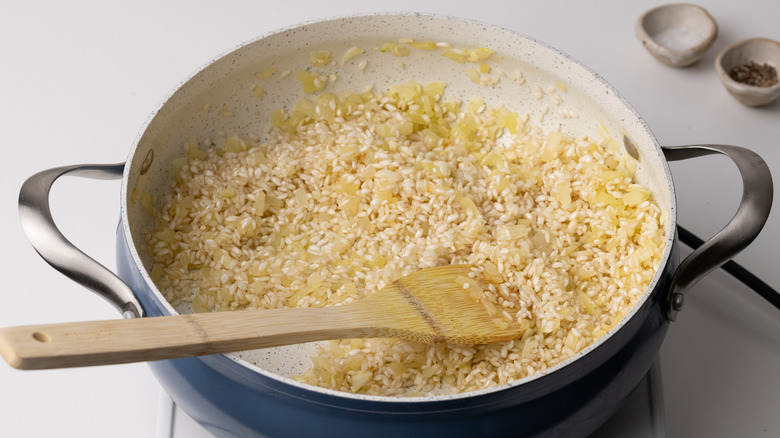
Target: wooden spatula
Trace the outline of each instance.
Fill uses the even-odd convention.
[[[469,292],[463,287],[462,278],[468,275],[471,267],[464,265],[451,265],[421,270],[398,280],[369,296],[341,306],[320,308],[233,311],[130,319],[35,325],[0,329],[0,353],[11,366],[22,369],[41,369],[75,367],[169,359],[238,351],[330,339],[393,337],[426,342],[445,342],[457,344],[483,344],[509,341],[523,335],[519,324],[508,321],[499,315],[490,315],[481,302],[469,296]]]

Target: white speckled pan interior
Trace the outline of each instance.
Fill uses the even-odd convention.
[[[475,95],[483,97],[488,105],[503,104],[521,114],[529,113],[531,123],[551,130],[558,129],[576,135],[594,135],[601,124],[616,138],[629,137],[637,147],[640,157],[636,180],[650,188],[666,216],[668,240],[662,266],[668,261],[675,218],[674,195],[669,170],[660,148],[644,122],[624,100],[595,73],[553,48],[527,37],[508,30],[458,18],[415,14],[378,14],[347,17],[309,23],[281,30],[252,41],[217,59],[180,86],[150,118],[131,151],[123,183],[122,215],[135,262],[149,269],[150,265],[146,256],[145,235],[154,226],[153,221],[140,207],[137,196],[146,189],[160,206],[172,183],[172,159],[185,155],[183,145],[189,137],[217,138],[220,132],[245,136],[265,132],[272,111],[278,107],[289,108],[303,96],[300,83],[293,77],[298,70],[309,69],[326,75],[337,74],[339,79],[325,87],[327,92],[362,91],[367,85],[379,90],[412,80],[422,83],[437,81],[447,82],[446,95],[468,99]],[[447,43],[456,48],[486,47],[496,51],[489,61],[492,69],[488,76],[521,72],[526,82],[520,85],[506,77],[501,77],[497,84],[488,86],[472,83],[465,70],[476,65],[457,63],[443,56],[441,50],[426,51],[411,49],[409,56],[399,58],[377,49],[384,43],[397,41],[402,38]],[[311,344],[228,355],[243,365],[292,385],[301,385],[286,377],[304,371],[310,364]],[[467,397],[475,393],[412,399],[353,395],[310,387],[314,390],[363,399],[422,402],[443,397]],[[334,63],[323,67],[312,67],[308,54],[316,50],[330,50],[333,54]],[[278,68],[277,73],[261,82],[266,92],[259,98],[253,96],[252,86],[260,83],[255,74],[270,67]],[[622,327],[621,323],[595,344],[546,372],[553,372],[586,354]],[[339,66],[341,55],[352,46],[363,48],[366,52]],[[563,102],[557,106],[548,93],[539,100],[537,85],[544,90],[554,86]],[[478,392],[501,390],[539,377],[533,376],[504,386]],[[657,276],[635,308],[641,307],[658,280]],[[576,112],[578,118],[560,117],[559,108]],[[143,163],[152,153],[154,157],[150,168],[144,169]],[[357,65],[367,60],[366,68],[362,71]],[[152,286],[151,278],[144,272],[147,283]],[[225,117],[223,109],[229,110],[233,115]],[[557,88],[557,84],[565,85],[565,92]],[[164,303],[163,296],[156,292],[158,299]],[[165,305],[172,314],[177,310]]]

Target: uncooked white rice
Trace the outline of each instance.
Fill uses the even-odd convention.
[[[396,278],[422,268],[453,263],[469,263],[489,283],[485,304],[528,328],[520,340],[484,346],[428,345],[393,339],[360,339],[325,342],[306,373],[295,378],[312,385],[350,392],[383,395],[412,395],[469,391],[506,383],[541,371],[568,358],[602,336],[628,312],[652,280],[665,243],[662,214],[647,190],[633,183],[634,163],[617,149],[613,138],[573,138],[527,125],[528,117],[474,99],[466,104],[440,100],[444,84],[409,84],[381,93],[352,94],[326,100],[301,100],[294,111],[276,114],[272,135],[260,144],[233,136],[220,139],[215,146],[200,150],[196,139],[187,144],[188,157],[176,161],[176,183],[170,202],[158,215],[158,227],[148,240],[154,263],[152,277],[171,304],[190,302],[195,311],[338,305],[368,295]]]

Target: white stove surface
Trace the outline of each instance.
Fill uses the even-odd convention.
[[[26,178],[40,170],[69,164],[122,162],[145,120],[181,81],[230,48],[271,31],[305,21],[341,15],[385,11],[416,11],[466,17],[512,29],[547,43],[581,61],[610,82],[639,111],[662,144],[719,143],[749,146],[766,160],[778,181],[780,173],[780,101],[762,109],[741,106],[722,88],[712,64],[719,50],[745,38],[764,37],[780,41],[780,2],[763,0],[696,0],[719,22],[719,38],[700,63],[684,70],[667,67],[654,60],[634,37],[634,22],[646,10],[665,2],[657,0],[493,0],[480,2],[451,0],[339,1],[288,0],[273,3],[244,0],[221,2],[184,0],[116,2],[81,0],[62,2],[31,0],[4,3],[0,21],[0,107],[5,165],[0,175],[0,225],[3,230],[0,326],[117,318],[115,309],[49,267],[31,247],[21,230],[16,207],[19,187]],[[665,427],[670,438],[707,437],[775,438],[780,435],[780,313],[722,271],[715,271],[693,288],[677,321],[671,326],[658,361],[661,373]],[[21,373],[0,362],[0,435],[13,438],[42,436],[135,438],[156,436],[160,387],[144,364]],[[113,269],[119,184],[65,178],[52,190],[52,211],[64,234],[89,254]],[[742,190],[734,165],[722,158],[706,157],[672,163],[680,223],[704,239],[711,237],[731,218]],[[774,287],[780,289],[780,214],[777,205],[759,239],[737,256],[737,261]],[[600,431],[605,436],[643,436],[648,411],[642,408],[637,415],[618,416]],[[640,407],[652,406],[644,396],[636,396]]]

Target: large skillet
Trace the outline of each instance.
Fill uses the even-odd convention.
[[[306,365],[311,348],[307,345],[241,353],[155,362],[150,365],[158,380],[185,412],[217,436],[473,436],[581,436],[589,434],[610,417],[648,370],[655,357],[669,325],[682,306],[685,292],[701,277],[732,257],[754,239],[767,219],[772,199],[772,181],[766,164],[754,153],[739,147],[720,145],[661,147],[646,124],[633,108],[600,76],[564,54],[533,39],[499,28],[458,18],[412,14],[343,17],[292,27],[261,37],[215,60],[180,86],[151,116],[133,145],[126,163],[111,165],[77,165],[48,170],[31,177],[21,189],[20,208],[24,230],[39,253],[56,268],[106,298],[127,317],[151,317],[176,313],[150,280],[144,236],[155,224],[141,206],[145,191],[160,204],[172,182],[172,161],[185,153],[182,146],[189,137],[215,137],[220,132],[247,136],[265,129],[272,109],[290,106],[302,96],[300,84],[292,78],[297,71],[311,67],[309,53],[315,50],[331,50],[337,63],[318,70],[340,76],[327,91],[358,91],[370,83],[380,90],[413,79],[421,83],[447,81],[447,94],[465,99],[479,94],[490,104],[502,103],[549,129],[560,128],[572,134],[591,133],[600,125],[627,147],[625,152],[638,159],[636,180],[649,187],[666,217],[667,243],[655,278],[637,304],[613,330],[580,353],[544,372],[499,387],[456,395],[407,398],[352,395],[300,384],[286,377]],[[676,224],[675,191],[667,161],[716,153],[733,159],[743,176],[744,194],[736,214],[727,227],[680,264]],[[118,277],[71,245],[54,226],[47,203],[51,183],[64,174],[103,179],[122,178],[120,226],[117,235]],[[497,51],[490,61],[494,68],[509,74],[493,86],[477,85],[466,76],[466,66],[441,56],[441,52],[412,50],[410,56],[401,58],[374,48],[401,38],[448,43],[457,48],[486,47]],[[251,88],[258,72],[270,67],[294,73],[283,79],[281,72],[269,78],[262,98],[254,97]],[[361,46],[367,52],[340,67],[338,58],[351,46]],[[561,113],[548,92],[539,100],[537,84],[542,90],[564,84],[557,93],[563,98]],[[522,72],[525,84],[510,80],[514,72]],[[367,59],[365,71],[356,65]],[[250,357],[260,365],[249,364]]]

